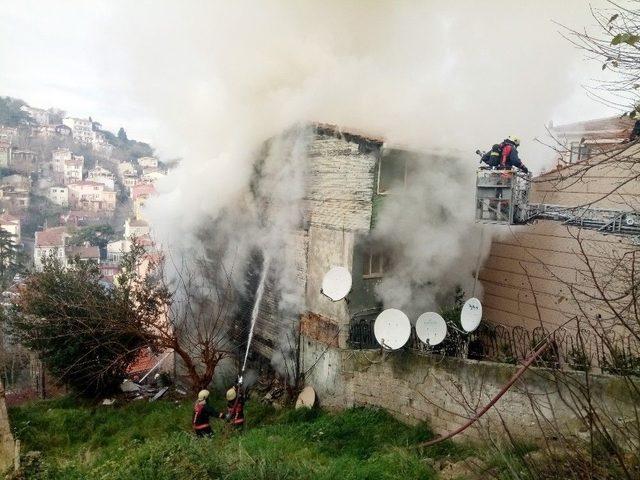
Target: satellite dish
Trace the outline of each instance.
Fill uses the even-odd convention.
[[[467,332],[472,332],[478,328],[482,318],[482,306],[480,302],[477,298],[472,297],[465,302],[462,309],[460,319],[462,328]]]
[[[417,319],[415,328],[418,338],[424,343],[430,346],[434,346],[440,344],[445,338],[447,334],[447,326],[445,321],[442,316],[434,312],[425,312]]]
[[[337,301],[343,299],[348,294],[351,289],[352,283],[352,278],[348,269],[344,267],[334,266],[324,276],[322,284],[322,293],[328,297],[333,301]]]
[[[380,313],[376,319],[374,325],[374,334],[378,343],[387,349],[396,350],[405,345],[409,339],[411,332],[411,324],[408,317],[401,311],[397,309],[387,309]]]

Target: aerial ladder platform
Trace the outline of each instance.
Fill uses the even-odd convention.
[[[569,226],[574,226],[616,235],[633,236],[636,243],[640,243],[640,215],[632,211],[594,208],[590,206],[567,206],[529,202],[529,197],[532,180],[530,173],[525,174],[515,169],[500,169],[480,167],[477,172],[476,181],[476,207],[475,218],[477,223],[509,225],[523,225],[537,219],[557,221]]]

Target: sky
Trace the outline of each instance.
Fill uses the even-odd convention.
[[[137,98],[138,88],[131,88],[132,82],[143,85],[147,82],[153,83],[158,75],[157,71],[149,72],[148,78],[140,71],[134,78],[130,74],[135,57],[128,54],[126,45],[119,41],[124,28],[147,30],[154,27],[147,23],[144,11],[162,15],[155,6],[157,2],[140,2],[134,18],[122,19],[127,13],[127,2],[95,0],[88,1],[58,0],[50,2],[25,0],[18,2],[7,2],[3,7],[3,20],[0,25],[0,94],[21,98],[33,106],[45,108],[52,107],[60,108],[75,116],[92,117],[113,131],[123,125],[131,137],[156,143],[164,120],[157,112]],[[588,98],[582,85],[600,74],[599,64],[585,60],[577,64],[574,73],[574,89],[546,120],[558,124],[610,115],[616,112]],[[549,22],[555,21],[577,27],[589,21],[586,1],[584,9],[576,8],[575,15],[566,16],[566,12],[549,12]],[[163,56],[162,46],[155,50],[151,44],[147,52],[149,56]],[[500,68],[509,68],[512,59],[496,57]],[[184,2],[187,9],[203,2]],[[558,44],[566,41],[557,32]],[[169,150],[163,153],[170,156],[175,153]],[[135,37],[136,32],[127,31]],[[532,64],[538,60],[531,58]]]

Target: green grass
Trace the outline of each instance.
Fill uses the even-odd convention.
[[[464,458],[469,451],[451,443],[443,443],[437,448],[422,453],[414,447],[417,443],[434,436],[425,425],[411,427],[402,424],[382,410],[357,408],[334,414],[318,410],[277,410],[255,402],[249,402],[246,409],[247,425],[243,432],[229,431],[222,422],[214,423],[216,435],[211,439],[197,439],[190,432],[191,404],[162,401],[154,403],[138,402],[112,407],[80,403],[71,399],[35,403],[12,409],[10,413],[13,428],[23,445],[23,452],[34,450],[42,452],[40,467],[30,472],[26,478],[43,479],[106,479],[167,480],[223,478],[232,480],[253,479],[424,479],[437,478],[424,459],[425,455],[437,458]]]

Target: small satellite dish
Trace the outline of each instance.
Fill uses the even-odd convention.
[[[482,306],[480,302],[477,298],[472,297],[465,302],[462,309],[460,319],[463,330],[470,333],[477,329],[482,319]]]
[[[440,344],[445,338],[447,334],[447,326],[445,320],[438,314],[434,312],[425,312],[417,319],[415,328],[418,338],[424,343],[430,346],[434,346]]]
[[[301,392],[298,397],[295,406],[296,409],[305,408],[311,408],[315,405],[316,399],[316,395],[314,389],[310,386],[306,386]]]
[[[337,301],[343,299],[348,294],[351,289],[352,283],[352,278],[348,269],[344,267],[334,266],[324,276],[322,284],[322,293],[328,297],[333,301]]]
[[[397,309],[387,309],[380,313],[376,319],[374,325],[374,334],[378,343],[387,349],[396,350],[405,345],[409,339],[411,332],[411,324],[408,317],[401,311]]]

